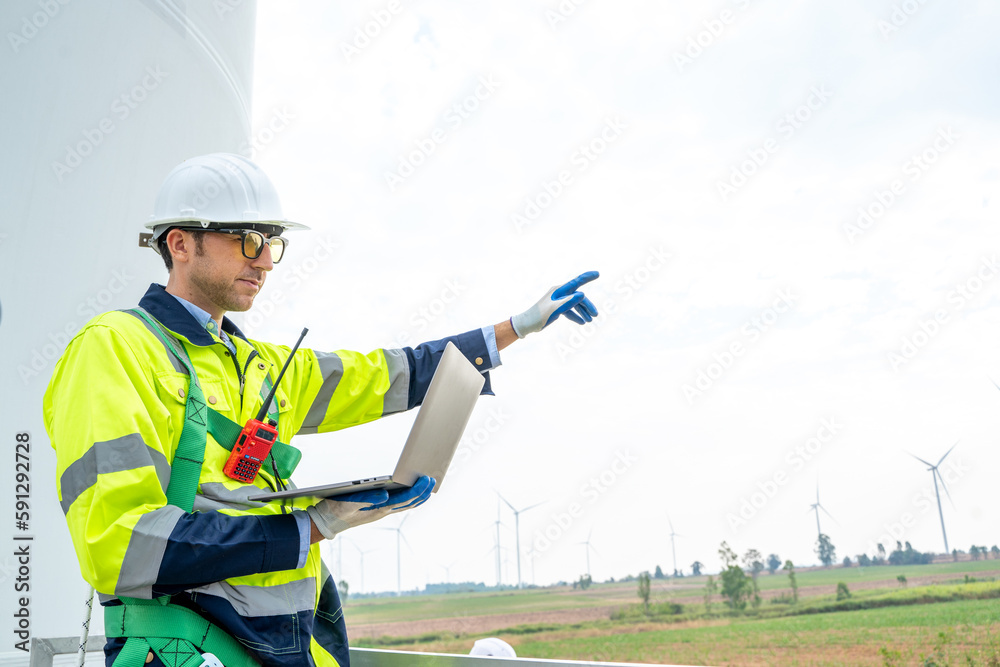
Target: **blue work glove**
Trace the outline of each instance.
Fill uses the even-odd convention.
[[[581,325],[591,320],[599,314],[593,303],[581,292],[575,291],[581,286],[599,277],[599,271],[589,271],[560,286],[553,287],[530,309],[509,319],[518,338],[523,338],[530,333],[540,331],[562,315],[574,322]]]
[[[376,521],[393,512],[413,508],[423,503],[429,498],[436,483],[434,477],[420,476],[412,487],[389,492],[382,490],[363,491],[322,500],[306,510],[320,532],[328,539],[332,539],[338,534],[349,528]]]

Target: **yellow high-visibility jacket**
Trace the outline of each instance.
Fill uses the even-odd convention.
[[[149,598],[172,593],[174,602],[192,608],[230,632],[265,665],[348,666],[347,638],[337,586],[320,559],[319,544],[311,545],[303,567],[298,567],[303,540],[297,515],[309,504],[307,500],[286,501],[286,506],[249,501],[247,496],[277,488],[272,472],[262,467],[253,486],[228,478],[222,471],[230,452],[209,436],[192,513],[168,504],[165,493],[183,421],[189,379],[186,371],[146,323],[129,313],[115,311],[96,316],[72,339],[56,366],[44,398],[44,421],[57,457],[58,492],[84,579],[95,587],[104,605],[120,604],[117,596]],[[375,350],[367,355],[348,351],[329,353],[298,349],[276,392],[279,440],[289,443],[293,435],[334,431],[414,407],[421,402],[446,343],[451,340],[484,373],[494,366],[495,348],[484,329],[408,348]],[[236,347],[235,359],[222,341],[201,327],[192,315],[160,285],[152,285],[139,304],[183,343],[210,407],[242,425],[255,416],[262,403],[260,389],[267,374],[274,381],[291,348],[249,340],[226,318],[222,325]],[[106,651],[115,656],[125,640],[109,640]],[[491,394],[488,374],[484,393]]]

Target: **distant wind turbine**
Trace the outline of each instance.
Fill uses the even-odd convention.
[[[516,542],[517,564],[518,588],[522,588],[521,561],[521,553],[519,543],[519,514],[537,507],[543,503],[537,503],[522,509],[518,510],[497,491],[498,498],[508,505],[514,514],[515,518],[515,530]]]
[[[325,564],[330,568],[331,575],[336,582],[343,578],[342,569],[342,546],[344,538],[342,533],[336,536],[333,540],[324,540],[320,542],[321,555]],[[338,554],[338,546],[340,554]]]
[[[958,440],[941,458],[936,465],[919,458],[912,454],[909,455],[928,466],[928,470],[932,472],[932,476],[934,480],[935,490],[945,549],[945,553],[950,553],[946,534],[942,508],[938,486],[938,480],[940,479],[941,485],[944,489],[950,501],[952,500],[939,470],[939,466],[957,445]]]
[[[588,537],[586,541],[577,543],[585,545],[586,553],[586,557],[587,569],[586,573],[589,577],[591,575],[590,564],[590,552],[592,548],[596,552],[598,551],[592,547],[590,543],[591,538],[593,530],[593,527],[588,534]]]
[[[439,565],[444,569],[446,573],[446,583],[450,584],[451,582],[450,569],[459,561],[457,560],[448,565]]]
[[[497,502],[497,517],[495,521],[490,523],[490,529],[494,534],[494,546],[485,554],[488,555],[495,552],[496,584],[498,587],[502,585],[502,547],[500,539],[500,527],[506,525],[501,520],[501,511],[500,500],[498,497]]]
[[[501,508],[500,504],[500,500],[498,497],[497,504],[497,518],[495,523],[496,535],[495,539],[496,561],[496,579],[498,588],[502,585],[501,552],[500,531],[501,522],[500,517],[500,512]]]
[[[360,568],[361,574],[360,579],[361,583],[360,588],[360,593],[365,593],[364,576],[364,556],[373,550],[367,550],[363,551],[355,543],[351,542],[358,552],[360,557]]]
[[[338,551],[337,558],[337,565],[338,579],[343,579],[343,547],[344,539],[343,535],[339,535],[341,539],[337,540]]]
[[[535,576],[535,561],[539,553],[532,547],[527,551],[527,556],[531,565],[531,582],[534,586],[536,581]]]
[[[675,533],[671,521],[668,516],[668,522],[671,531],[670,534],[672,548],[673,562],[673,567],[674,577],[678,576],[676,553],[674,542],[675,535],[676,536],[684,537],[683,536]]]
[[[817,527],[818,539],[822,532],[820,527],[819,510],[821,509],[834,521],[833,516],[821,504],[819,498],[819,487],[817,481],[816,494],[816,502],[810,505],[810,511],[815,511]]]
[[[405,522],[411,515],[407,514],[395,528],[381,528],[384,530],[396,531],[397,551],[397,596],[401,596],[401,544],[400,540],[406,542],[408,547],[412,548],[402,533],[401,528]]]

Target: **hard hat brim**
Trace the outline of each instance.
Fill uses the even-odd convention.
[[[312,229],[303,224],[285,220],[265,220],[223,221],[212,221],[204,219],[179,218],[175,219],[164,219],[152,220],[145,225],[146,229],[152,230],[152,239],[156,240],[166,231],[171,228],[209,229],[216,228],[251,228],[258,225],[272,225],[281,227],[282,231],[295,230],[306,231]]]

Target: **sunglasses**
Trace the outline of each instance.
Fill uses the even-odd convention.
[[[243,256],[248,259],[255,259],[260,256],[265,245],[269,245],[271,249],[271,259],[273,264],[278,264],[281,260],[288,245],[288,240],[280,236],[274,236],[267,238],[260,232],[254,230],[240,229],[206,229],[207,232],[241,235],[241,248]]]

